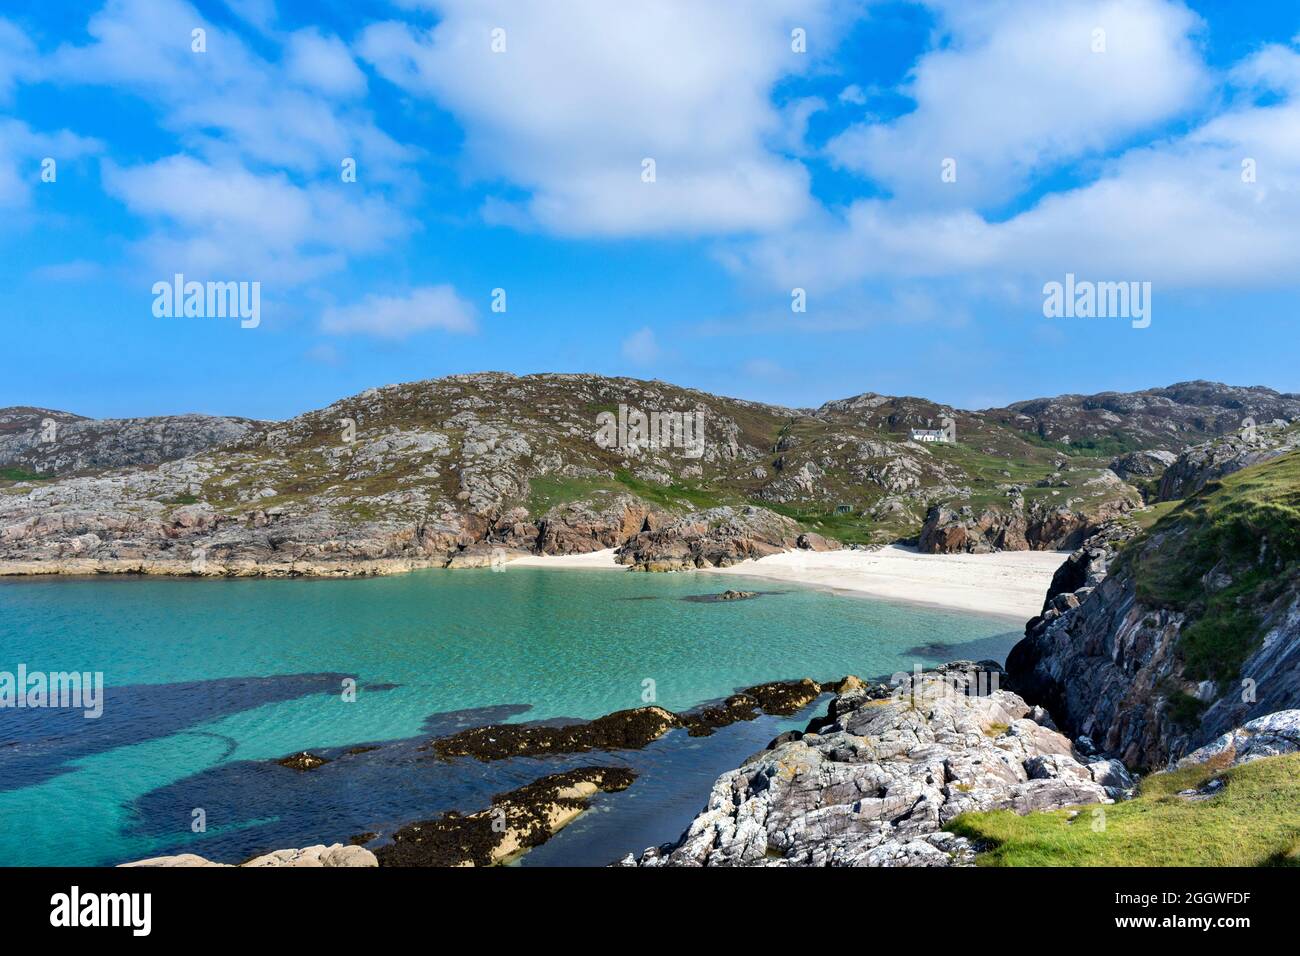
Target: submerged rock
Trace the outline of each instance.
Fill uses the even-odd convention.
[[[715,603],[750,599],[759,597],[763,592],[735,590],[729,589],[719,594],[713,595],[691,595],[683,597],[682,600],[699,603]]]
[[[311,771],[329,762],[328,759],[303,751],[275,761],[278,765],[299,771]]]

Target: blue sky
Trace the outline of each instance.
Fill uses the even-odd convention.
[[[0,301],[6,349],[0,404],[33,404],[100,416],[204,412],[283,418],[375,385],[479,370],[592,372],[660,379],[743,397],[804,406],[864,391],[920,395],[970,408],[1059,393],[1138,389],[1199,377],[1300,391],[1295,315],[1300,273],[1300,8],[1289,2],[943,0],[917,3],[815,0],[547,0],[422,0],[292,3],[269,0],[109,0],[103,3],[9,0],[0,16]],[[180,271],[190,280],[260,282],[261,325],[245,330],[233,319],[154,316],[152,286]],[[1043,285],[1069,273],[1091,281],[1152,283],[1152,320],[1044,318]],[[356,159],[356,183],[341,179],[343,159]],[[806,291],[807,311],[791,311],[794,288]],[[506,312],[492,311],[493,289],[505,289]],[[41,181],[44,159],[55,159],[55,181]]]

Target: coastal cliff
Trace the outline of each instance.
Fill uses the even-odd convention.
[[[1088,737],[1132,766],[1157,767],[1256,717],[1300,705],[1300,453],[1289,450],[1226,475],[1221,467],[1230,456],[1208,455],[1219,478],[1192,482],[1200,489],[1145,531],[1115,526],[1092,538],[1067,561],[1055,579],[1041,615],[1028,624],[1026,637],[1009,655],[1006,668],[1018,692],[1047,708],[1066,732]],[[1244,464],[1262,451],[1235,459]]]

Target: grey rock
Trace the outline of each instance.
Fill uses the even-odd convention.
[[[1069,739],[1027,718],[1031,710],[1018,695],[1000,690],[983,697],[952,692],[951,679],[939,672],[906,684],[890,698],[876,699],[864,686],[837,697],[801,738],[775,741],[773,747],[716,780],[706,807],[677,842],[644,851],[636,862],[643,866],[967,866],[974,858],[972,846],[942,828],[961,812],[1004,809],[1019,813],[1112,801],[1105,789],[1073,755]]]

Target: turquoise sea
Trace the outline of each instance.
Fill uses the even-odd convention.
[[[0,865],[110,864],[185,849],[231,863],[273,848],[342,841],[357,833],[390,833],[396,826],[450,809],[476,810],[495,794],[568,767],[597,763],[631,764],[641,776],[627,792],[598,797],[590,814],[523,859],[525,865],[605,863],[628,851],[673,839],[703,804],[712,780],[783,730],[803,724],[820,703],[793,718],[765,717],[697,739],[675,731],[644,750],[500,762],[436,761],[420,746],[433,736],[490,722],[589,718],[643,704],[652,690],[656,704],[680,711],[760,681],[801,677],[878,676],[954,658],[1002,659],[1019,635],[1021,622],[729,577],[514,568],[420,572],[392,577],[344,580],[0,579],[0,671],[100,671],[107,686],[103,717],[90,721],[74,710],[0,708]],[[306,774],[278,766],[274,759],[302,750],[324,753],[333,762]],[[718,604],[682,600],[732,587],[767,592],[757,599]],[[354,701],[343,699],[348,678],[358,682]],[[382,744],[377,749],[348,753],[361,744]]]

